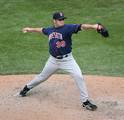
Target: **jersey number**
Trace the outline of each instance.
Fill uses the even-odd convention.
[[[65,41],[57,41],[56,45],[58,46],[56,46],[57,48],[64,47],[65,47]]]

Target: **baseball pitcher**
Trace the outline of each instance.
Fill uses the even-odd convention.
[[[59,69],[63,70],[69,73],[74,79],[79,89],[80,93],[80,98],[82,106],[87,109],[93,111],[97,109],[97,106],[89,100],[87,89],[84,78],[83,79],[82,73],[79,67],[72,54],[72,36],[74,33],[78,33],[79,31],[83,31],[89,29],[94,29],[98,31],[102,36],[107,37],[108,37],[108,32],[103,25],[99,24],[101,23],[95,24],[65,24],[64,21],[66,18],[62,12],[55,12],[53,15],[53,26],[52,26],[45,28],[44,27],[38,28],[33,28],[27,27],[23,29],[24,34],[25,33],[30,32],[37,32],[42,33],[47,36],[48,36],[49,44],[49,51],[50,55],[47,62],[46,62],[45,66],[40,74],[38,75],[32,80],[27,84],[24,87],[20,92],[19,95],[23,97],[26,96],[27,92],[31,89],[38,85],[46,80]]]

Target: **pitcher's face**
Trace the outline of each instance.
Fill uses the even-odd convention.
[[[56,19],[58,20],[53,20],[53,22],[55,27],[60,27],[64,25],[64,19],[59,19],[61,20]]]

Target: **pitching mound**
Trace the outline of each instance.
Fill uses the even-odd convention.
[[[83,109],[80,104],[79,92],[77,87],[74,81],[70,76],[66,75],[54,75],[45,82],[41,84],[29,92],[28,96],[23,98],[15,96],[17,92],[19,92],[27,82],[31,80],[35,75],[12,75],[10,76],[0,76],[0,120],[124,120],[124,78],[114,77],[107,77],[89,76],[85,76],[86,82],[88,89],[90,97],[93,99],[98,106],[98,110],[93,112]]]

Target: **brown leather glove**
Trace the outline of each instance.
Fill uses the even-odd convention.
[[[107,29],[100,23],[98,23],[97,32],[99,33],[104,37],[109,37],[109,33]],[[99,25],[103,27],[99,29]]]

